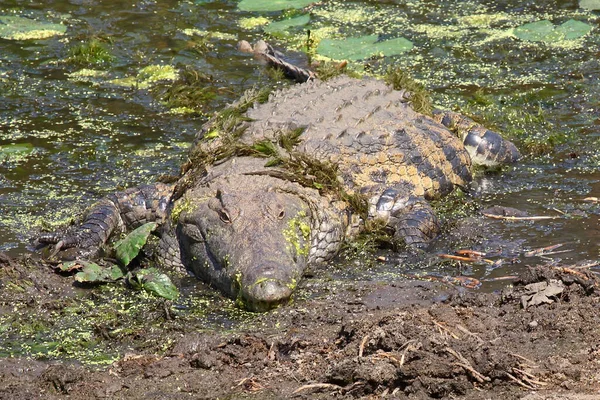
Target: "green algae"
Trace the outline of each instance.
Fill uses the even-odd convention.
[[[36,40],[45,39],[57,36],[64,36],[68,28],[65,25],[53,23],[37,21],[38,20],[17,16],[4,16],[0,16],[0,38],[8,40]]]
[[[169,81],[176,81],[179,77],[179,71],[174,67],[170,65],[150,65],[140,69],[135,76],[114,79],[109,81],[110,83],[118,86],[135,88],[140,89],[147,89],[160,82]]]
[[[251,30],[268,24],[272,21],[267,18],[263,16],[258,16],[260,17],[253,17],[241,18],[239,21],[239,25],[242,29]]]
[[[287,228],[282,231],[283,235],[288,244],[292,247],[296,254],[307,257],[309,253],[311,244],[310,243],[311,229],[307,215],[305,211],[301,211],[295,216],[289,220]]]

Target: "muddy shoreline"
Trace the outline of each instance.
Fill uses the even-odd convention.
[[[527,269],[515,285],[496,294],[461,290],[435,282],[398,282],[388,285],[360,282],[311,299],[298,299],[293,303],[229,330],[202,329],[188,316],[178,316],[175,305],[158,300],[145,310],[146,322],[128,334],[115,334],[127,327],[97,326],[92,333],[94,346],[119,345],[119,358],[109,365],[97,366],[70,358],[54,358],[48,355],[3,357],[0,361],[0,399],[29,399],[34,397],[83,399],[98,398],[212,398],[394,398],[427,399],[431,398],[498,399],[592,399],[599,394],[598,356],[600,351],[599,297],[595,275],[583,269],[545,266]],[[78,302],[97,296],[98,288],[87,288],[83,296],[75,295],[71,278],[57,275],[39,261],[32,259],[12,259],[2,256],[0,272],[3,339],[6,339],[10,313],[65,313],[72,304],[64,300],[75,297]],[[552,292],[531,288],[534,282],[545,282],[562,288]]]

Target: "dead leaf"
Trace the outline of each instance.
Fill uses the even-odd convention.
[[[524,309],[527,309],[528,307],[546,303],[551,303],[555,301],[550,297],[555,297],[564,291],[564,285],[561,281],[555,280],[551,280],[547,282],[537,282],[524,286],[527,290],[527,294],[521,296],[521,303]]]

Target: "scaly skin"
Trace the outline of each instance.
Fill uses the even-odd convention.
[[[342,242],[359,232],[365,222],[340,198],[297,183],[279,167],[265,167],[265,159],[249,157],[234,157],[209,166],[206,172],[193,175],[194,167],[180,179],[189,187],[181,196],[170,197],[171,186],[160,185],[140,191],[133,190],[102,201],[91,212],[81,229],[62,237],[46,237],[47,241],[62,242],[63,246],[101,247],[113,231],[123,226],[134,226],[150,220],[165,221],[159,230],[162,238],[159,246],[162,264],[183,267],[251,310],[262,311],[284,303],[290,296],[308,264],[319,264],[331,259],[338,251]],[[294,152],[307,154],[316,161],[337,164],[343,190],[347,193],[360,193],[368,199],[368,219],[382,219],[390,232],[410,245],[423,246],[439,232],[438,220],[427,201],[449,194],[456,186],[466,186],[471,180],[471,152],[477,161],[488,164],[514,161],[519,157],[516,148],[496,134],[455,113],[437,113],[433,119],[417,113],[408,105],[406,92],[392,90],[383,82],[372,79],[359,80],[343,76],[327,82],[312,81],[275,92],[268,101],[247,111],[250,122],[244,122],[245,131],[238,140],[248,145],[267,140],[277,145],[277,139],[282,132],[304,128]],[[222,144],[220,139],[202,139],[202,133],[214,128],[210,120],[196,140],[196,151],[208,152]],[[457,131],[465,143],[449,130],[446,126]]]

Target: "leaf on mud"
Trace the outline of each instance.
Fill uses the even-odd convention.
[[[590,10],[600,10],[600,0],[580,0],[579,5],[582,8]]]
[[[555,301],[550,297],[555,297],[564,291],[564,285],[561,281],[555,280],[551,280],[547,282],[537,282],[525,286],[528,292],[525,295],[521,296],[521,303],[524,309],[528,308],[529,306],[533,306],[545,303],[551,303]]]
[[[383,41],[379,41],[379,35],[369,35],[360,37],[341,39],[331,39],[327,38],[322,40],[317,47],[317,52],[326,57],[337,60],[352,60],[354,61],[368,58],[372,56],[388,56],[400,54],[413,48],[413,43],[402,37]]]
[[[15,16],[0,16],[0,38],[11,40],[45,39],[50,37],[64,35],[67,29],[66,25],[43,22],[40,22],[30,18]]]
[[[114,245],[115,255],[116,258],[123,266],[127,266],[139,253],[139,252],[146,243],[149,236],[158,224],[154,222],[149,222],[137,228],[126,236],[125,238],[119,241]]]
[[[135,288],[145,290],[158,296],[170,300],[174,300],[178,297],[179,293],[177,288],[166,274],[162,273],[157,268],[148,268],[133,272],[128,277],[128,282]]]
[[[76,261],[75,263],[82,267],[80,272],[75,275],[75,280],[78,282],[94,283],[109,282],[113,282],[124,277],[123,270],[118,266],[113,264],[109,267],[103,267],[95,263],[82,261]]]
[[[264,32],[272,35],[277,34],[285,33],[289,28],[306,25],[310,20],[310,16],[307,14],[298,17],[287,19],[281,21],[273,22],[264,27]]]
[[[547,20],[542,20],[522,25],[513,29],[513,34],[521,40],[537,42],[554,42],[566,40],[573,40],[584,36],[592,30],[591,26],[583,22],[570,19],[557,27],[551,22]]]
[[[243,0],[238,4],[238,8],[243,11],[267,12],[278,11],[289,9],[297,9],[305,7],[316,1],[314,0]]]
[[[81,270],[84,266],[81,262],[77,261],[67,261],[69,262],[64,262],[58,265],[57,269],[63,272],[70,272],[77,271]]]

